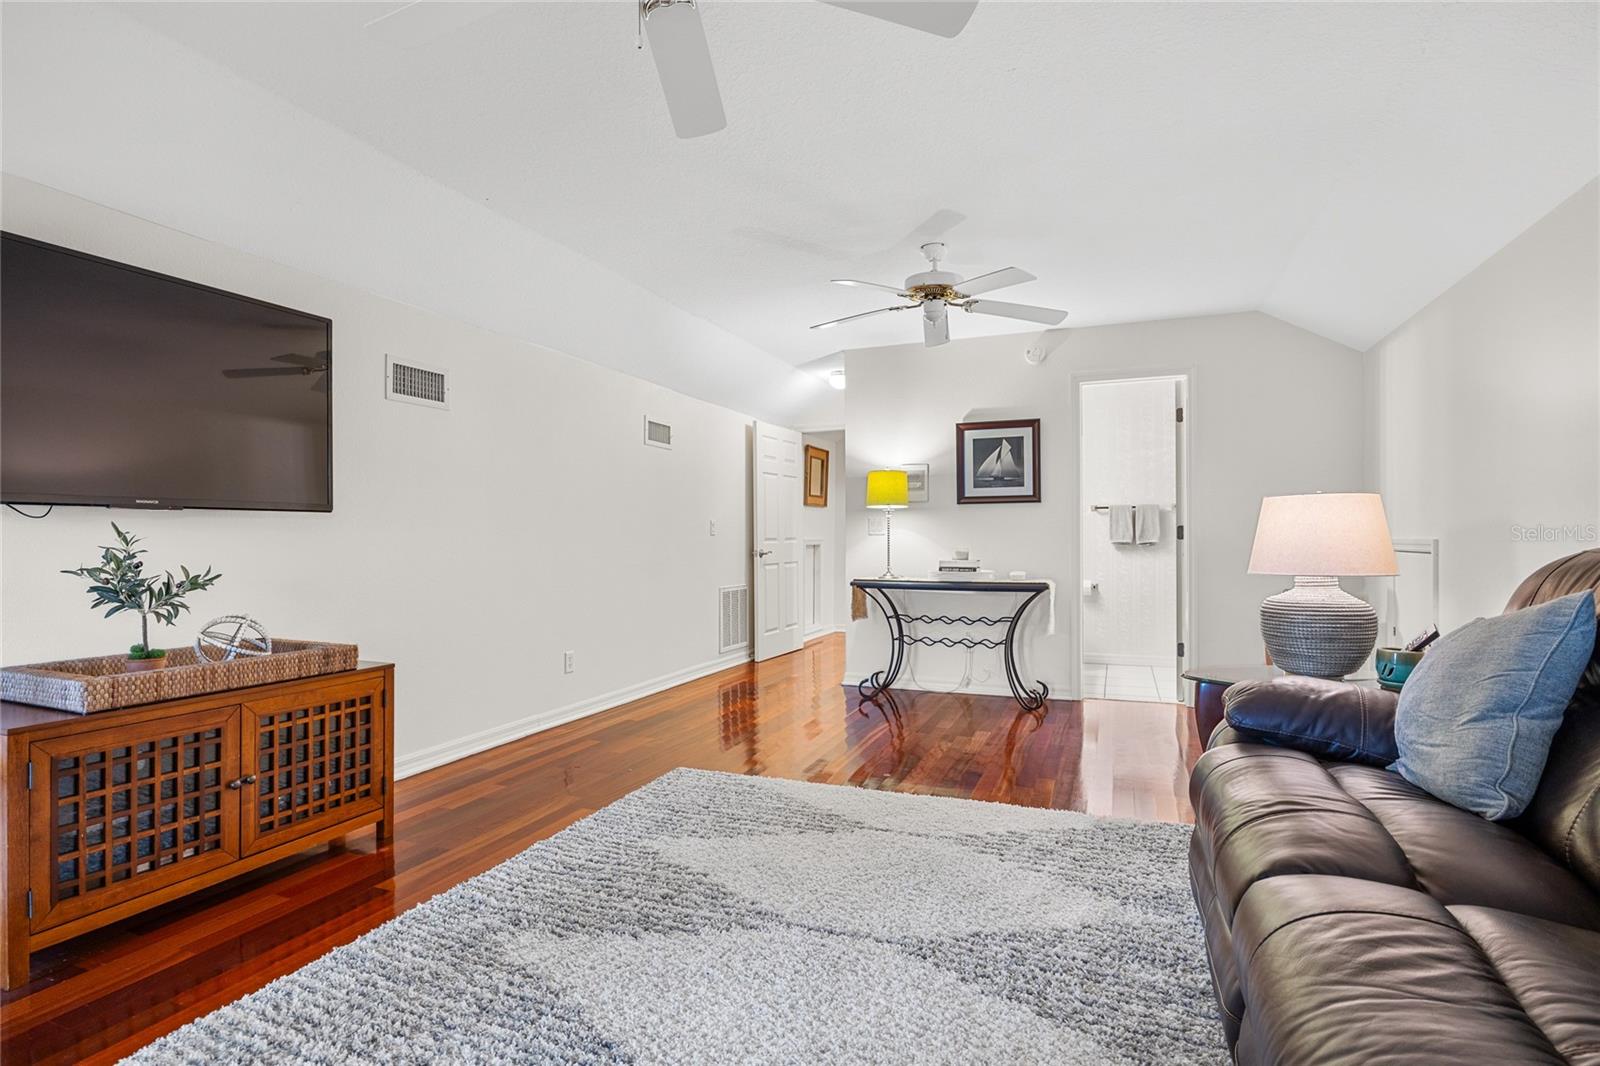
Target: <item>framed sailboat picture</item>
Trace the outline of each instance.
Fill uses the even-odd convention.
[[[1040,419],[962,423],[957,425],[957,504],[1040,502]]]

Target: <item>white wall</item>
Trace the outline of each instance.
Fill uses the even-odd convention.
[[[821,541],[824,577],[821,587],[821,624],[817,627],[808,627],[808,631],[831,630],[847,624],[849,607],[845,560],[845,440],[843,431],[803,433],[803,445],[820,447],[829,453],[829,486],[827,507],[802,507],[802,537],[808,542]]]
[[[1600,512],[1600,183],[1591,182],[1409,320],[1369,352],[1373,477],[1383,493],[1395,537],[1439,539],[1440,628],[1446,631],[1479,616],[1498,613],[1519,581],[1545,561],[1596,545]]]
[[[193,596],[192,614],[159,635],[164,646],[188,643],[203,620],[229,611],[253,614],[276,635],[356,642],[366,658],[397,661],[397,751],[402,769],[420,767],[719,665],[717,586],[746,582],[749,567],[747,417],[591,363],[387,300],[7,176],[0,197],[3,228],[330,317],[334,320],[334,512],[326,515],[225,512],[138,512],[63,507],[39,522],[5,511],[0,521],[0,653],[8,663],[114,652],[136,640],[136,622],[90,613],[82,582],[56,572],[91,561],[113,519],[147,538],[153,566],[215,566],[224,576],[213,590]],[[383,399],[384,353],[443,367],[451,373],[451,408],[447,413]],[[645,414],[674,424],[672,451],[642,445]],[[576,652],[576,673],[562,675],[562,650]],[[588,465],[559,462],[581,451]]]
[[[1177,486],[1177,380],[1167,378],[1085,384],[1082,390],[1080,413],[1081,423],[1080,491],[1085,503],[1079,510],[1081,581],[1096,581],[1098,592],[1082,596],[1083,654],[1085,661],[1172,667],[1176,659],[1178,595],[1176,522]],[[1161,507],[1161,535],[1157,544],[1111,544],[1108,513],[1091,511],[1094,505],[1153,503]]]
[[[811,406],[833,402],[823,381],[648,291],[582,254],[515,223],[481,203],[417,173],[388,155],[127,17],[113,4],[13,4],[0,4],[0,98],[4,171],[243,251],[603,365],[781,424],[823,424]]]
[[[1059,694],[1074,693],[1077,651],[1077,429],[1071,390],[1081,378],[1183,373],[1190,377],[1188,428],[1191,505],[1187,532],[1193,596],[1189,663],[1261,662],[1258,602],[1281,587],[1280,579],[1245,575],[1260,497],[1271,494],[1359,488],[1363,480],[1363,367],[1359,353],[1257,312],[1051,332],[1044,340],[1055,347],[1043,366],[1029,366],[1021,357],[1030,335],[956,341],[933,350],[918,344],[847,352],[848,562],[852,577],[882,571],[883,540],[865,535],[864,473],[875,466],[930,461],[930,503],[901,511],[895,521],[895,568],[904,575],[927,571],[951,548],[965,546],[999,573],[1020,569],[1061,582],[1057,636],[1044,635],[1041,614],[1024,638],[1032,669]],[[957,506],[954,501],[954,428],[957,422],[1002,417],[1042,418],[1042,503]],[[882,621],[876,617],[851,625],[847,669],[852,679],[881,666],[886,651]],[[951,688],[967,671],[958,652],[918,649],[904,683]],[[969,689],[1005,692],[1004,675],[995,652],[975,653]]]

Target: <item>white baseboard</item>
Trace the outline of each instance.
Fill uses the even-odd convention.
[[[747,646],[712,660],[630,686],[564,706],[534,713],[525,717],[432,746],[395,759],[395,779],[402,779],[562,724],[598,713],[749,661],[752,650]]]
[[[1176,654],[1170,656],[1139,654],[1091,653],[1086,652],[1083,657],[1083,663],[1088,664],[1123,665],[1161,667],[1175,667],[1177,660]]]

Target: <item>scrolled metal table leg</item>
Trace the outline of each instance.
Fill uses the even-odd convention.
[[[1012,616],[1007,627],[1004,644],[1004,661],[1008,684],[1015,699],[1026,711],[1037,711],[1044,707],[1049,691],[1048,686],[1040,680],[1035,688],[1028,685],[1022,676],[1016,662],[1015,649],[1015,632],[1020,621],[1027,609],[1043,592],[1035,592],[1020,604]]]
[[[890,688],[903,666],[905,651],[905,638],[904,627],[898,611],[886,590],[868,588],[863,590],[878,607],[884,618],[890,636],[890,658],[888,666],[884,670],[878,671],[858,683],[858,693],[865,699],[871,699]]]

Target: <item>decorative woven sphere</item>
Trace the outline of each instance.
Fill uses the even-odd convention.
[[[235,614],[218,617],[208,622],[197,637],[194,645],[197,659],[202,662],[224,662],[237,658],[269,655],[272,650],[271,638],[261,624],[248,616]]]

